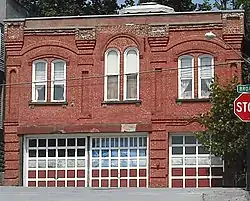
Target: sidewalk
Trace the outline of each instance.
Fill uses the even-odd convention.
[[[0,187],[0,200],[3,201],[70,201],[245,201],[250,200],[249,194],[245,191],[240,189],[224,189],[220,188],[214,189],[209,188],[205,189],[143,189],[139,188],[109,189],[78,188],[36,188],[14,187]]]

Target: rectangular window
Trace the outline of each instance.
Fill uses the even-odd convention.
[[[193,57],[189,56],[185,56],[179,59],[179,98],[184,99],[189,99],[194,98],[194,86],[193,79],[194,81],[193,74],[193,70],[194,66]]]
[[[47,86],[47,63],[44,61],[38,61],[33,64],[33,68],[32,85],[32,101],[35,102],[45,102],[47,97],[46,98]]]
[[[65,101],[66,99],[66,65],[64,61],[54,61],[52,64],[52,91],[51,96],[52,101]]]
[[[206,56],[202,55],[204,56],[199,57],[199,94],[199,98],[208,98],[210,94],[210,87],[213,77],[213,58],[210,56]]]

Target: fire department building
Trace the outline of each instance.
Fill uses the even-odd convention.
[[[241,65],[239,56],[235,52],[240,51],[244,34],[244,11],[175,12],[169,7],[150,3],[121,10],[118,15],[38,18],[16,19],[5,21],[5,38],[7,59],[6,80],[7,79],[4,129],[5,149],[5,185],[13,185],[47,187],[167,187],[171,188],[204,187],[222,187],[223,162],[220,158],[209,154],[194,137],[193,132],[204,129],[194,120],[197,115],[209,110],[209,88],[212,80],[216,74],[222,83],[226,83],[236,73],[240,74]],[[209,40],[204,35],[212,30],[216,38]],[[233,45],[233,51],[227,44]]]

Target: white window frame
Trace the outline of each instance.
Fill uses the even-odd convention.
[[[181,59],[186,58],[192,59],[192,93],[191,98],[188,99],[195,99],[194,98],[194,82],[195,84],[194,79],[195,81],[194,74],[194,57],[190,55],[182,55],[184,56],[180,56],[178,59],[178,98],[181,99],[186,99],[188,98],[182,97],[181,90],[181,66],[182,68],[181,63]]]
[[[47,102],[47,84],[48,86],[47,80],[48,82],[47,74],[48,62],[45,60],[37,60],[33,62],[32,65],[32,102]],[[39,84],[35,79],[36,64],[39,63],[41,63],[39,62],[45,63],[45,78],[46,78],[44,82],[45,84],[45,100],[41,101],[43,100],[37,100],[35,96],[36,96],[35,88],[36,84]]]
[[[109,48],[105,53],[105,68],[104,85],[104,101],[119,101],[120,99],[120,51],[118,49],[114,48]],[[108,80],[108,76],[110,76],[113,75],[119,76],[118,77],[118,98],[116,99],[108,99],[108,91],[107,86],[108,86],[107,82]],[[116,74],[110,74],[108,75],[108,61],[107,63],[108,59],[108,55],[110,51],[115,51],[117,53],[118,57],[117,65],[118,67],[118,73]]]
[[[66,100],[66,93],[67,95],[66,91],[67,87],[66,89],[66,77],[67,77],[66,73],[67,75],[66,70],[66,63],[65,61],[60,59],[55,59],[57,60],[53,60],[51,63],[51,102],[65,102]],[[54,80],[55,82],[54,77],[54,71],[55,63],[57,63],[58,62],[63,62],[64,64],[64,76],[63,81],[60,80],[59,82],[63,82],[64,86],[64,99],[62,100],[54,100]]]
[[[139,50],[137,48],[133,47],[131,47],[127,48],[124,52],[124,93],[124,97],[123,97],[125,101],[128,100],[139,100],[140,96],[139,98],[140,91],[139,89],[140,83],[139,85],[140,79],[139,75],[140,67],[140,59]],[[127,91],[127,76],[126,71],[127,65],[126,67],[127,61],[127,53],[132,50],[136,51],[137,55],[137,65],[138,69],[136,69],[136,72],[132,73],[128,73],[131,74],[137,74],[137,97],[135,98],[128,98],[126,97]]]
[[[212,70],[211,68],[212,74],[212,81],[214,78],[214,57],[211,55],[207,54],[203,54],[199,56],[198,59],[198,98],[209,98],[206,96],[201,96],[201,59],[204,58],[211,58],[211,64]],[[207,78],[202,78],[205,79]]]

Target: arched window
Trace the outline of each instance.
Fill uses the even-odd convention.
[[[198,59],[198,97],[201,98],[208,98],[210,94],[210,86],[212,81],[214,77],[214,61],[213,56],[203,54],[205,55],[200,55]]]
[[[38,61],[34,61],[32,67],[32,101],[35,102],[46,102],[47,98],[47,62],[43,60],[36,60]]]
[[[124,55],[124,100],[138,100],[139,98],[139,52],[137,48],[129,48],[125,50]]]
[[[119,100],[119,85],[120,61],[120,54],[118,50],[116,49],[109,49],[105,54],[105,84],[104,97],[105,101],[114,101]]]
[[[194,98],[194,59],[192,56],[186,55],[185,56],[181,56],[178,60],[178,83],[179,93],[178,95],[180,99],[190,99]]]
[[[54,60],[51,64],[51,100],[52,102],[56,102],[65,101],[66,99],[66,62],[62,60]]]

